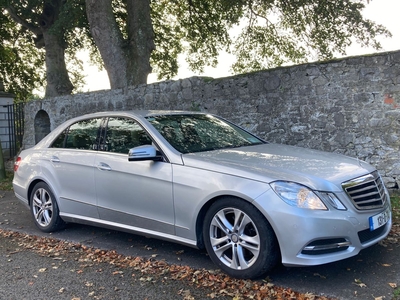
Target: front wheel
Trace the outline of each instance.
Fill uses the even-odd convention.
[[[30,203],[31,211],[35,224],[41,231],[46,232],[50,232],[58,230],[62,228],[65,224],[63,220],[59,217],[59,211],[55,197],[51,190],[47,184],[43,182],[39,182],[34,186],[31,196]]]
[[[226,197],[215,202],[211,206],[206,215],[203,227],[203,235],[206,248],[209,255],[213,262],[229,275],[238,278],[256,278],[261,276],[273,268],[278,261],[279,255],[279,248],[275,235],[271,226],[259,210],[249,203],[241,199]]]

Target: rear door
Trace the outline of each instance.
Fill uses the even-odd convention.
[[[56,192],[59,197],[59,204],[61,213],[64,214],[89,217],[94,218],[98,218],[98,214],[96,204],[96,194],[94,178],[94,163],[96,154],[98,149],[100,128],[103,118],[94,118],[77,122],[72,125],[59,136],[45,154],[45,164],[42,168],[47,175],[53,178],[54,186],[57,190]]]

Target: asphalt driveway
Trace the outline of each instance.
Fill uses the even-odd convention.
[[[294,268],[278,267],[268,275],[268,280],[277,286],[285,287],[303,293],[308,293],[341,299],[371,299],[375,300],[392,299],[396,286],[400,285],[400,245],[395,237],[364,250],[356,257],[333,263],[314,267]],[[87,226],[72,224],[62,231],[50,234],[45,234],[36,229],[28,210],[17,200],[11,191],[0,191],[0,229],[14,231],[39,236],[45,236],[68,241],[106,250],[112,249],[119,253],[124,255],[144,257],[155,257],[160,260],[164,259],[169,263],[187,265],[193,268],[217,269],[205,252],[180,245],[121,232]]]

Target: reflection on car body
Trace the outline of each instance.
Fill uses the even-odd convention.
[[[214,115],[192,112],[136,111],[130,112],[107,112],[85,115],[68,121],[58,127],[34,147],[22,151],[15,163],[14,190],[17,197],[29,207],[36,225],[46,233],[62,228],[66,222],[75,222],[113,228],[169,240],[206,249],[214,263],[231,276],[246,278],[259,277],[273,268],[279,260],[287,266],[308,266],[328,263],[356,255],[359,251],[376,243],[386,237],[391,227],[390,199],[379,174],[372,165],[342,155],[295,147],[268,143],[228,121]]]

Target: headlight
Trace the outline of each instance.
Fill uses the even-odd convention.
[[[327,210],[327,208],[321,200],[313,191],[306,187],[302,185],[292,182],[288,182],[278,181],[271,184],[271,186],[280,198],[289,205],[301,208],[316,210]]]

